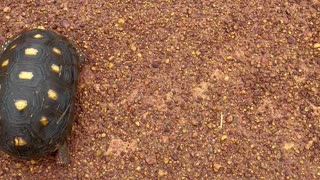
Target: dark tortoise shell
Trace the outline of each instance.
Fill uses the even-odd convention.
[[[61,163],[68,163],[68,150],[66,141],[72,127],[73,121],[74,98],[79,74],[79,66],[82,59],[82,55],[74,45],[64,37],[54,32],[42,29],[34,29],[25,31],[3,44],[0,60],[0,148],[5,152],[19,158],[32,158],[39,157],[58,150],[58,153]]]

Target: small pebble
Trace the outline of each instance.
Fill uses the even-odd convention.
[[[137,49],[137,47],[133,44],[131,44],[130,48],[132,51],[136,51]]]
[[[165,157],[163,160],[166,165],[169,161],[169,158]]]
[[[293,37],[289,37],[287,40],[288,43],[291,44],[295,43],[295,39]]]
[[[4,13],[8,13],[11,12],[11,8],[9,7],[4,7],[3,11]]]
[[[234,116],[230,115],[228,117],[227,115],[226,122],[231,123],[233,122],[234,118]]]
[[[31,162],[31,164],[34,164],[32,165],[36,164],[36,161],[32,159]]]
[[[167,175],[167,172],[163,170],[159,170],[158,173],[159,176],[162,177]]]
[[[156,162],[156,157],[152,156],[150,156],[146,158],[146,160],[147,164],[151,165],[156,163],[157,161]]]
[[[19,169],[23,166],[22,165],[21,163],[16,163],[16,168]]]
[[[294,148],[294,143],[285,143],[283,148],[286,150],[290,150],[290,149]]]
[[[158,62],[154,62],[151,64],[152,68],[159,68],[159,63]]]
[[[213,167],[214,172],[218,172],[222,166],[221,164],[215,163],[214,162]]]
[[[227,135],[222,135],[221,140],[222,141],[226,140],[227,139]]]
[[[191,121],[192,125],[196,126],[199,125],[199,121],[195,120],[193,120]]]
[[[60,22],[62,23],[60,23],[62,27],[67,29],[70,25],[70,23],[68,21],[64,20],[62,21]]]
[[[320,48],[320,43],[315,43],[313,47],[316,48]]]
[[[112,63],[108,63],[107,67],[110,69],[112,69],[114,66],[114,64]]]
[[[125,19],[121,18],[118,20],[118,24],[123,25],[125,23]]]
[[[96,157],[100,157],[102,155],[102,151],[101,150],[97,150],[95,153],[95,154]]]
[[[226,60],[232,60],[234,58],[232,56],[228,56],[227,55]]]
[[[314,141],[312,140],[310,140],[305,146],[305,147],[308,151],[313,145]]]
[[[202,53],[199,51],[193,51],[191,52],[192,56],[198,56]]]
[[[162,136],[161,141],[164,143],[168,143],[169,141],[169,137],[167,136]]]
[[[106,136],[106,133],[102,133],[101,136],[103,138],[107,137]]]

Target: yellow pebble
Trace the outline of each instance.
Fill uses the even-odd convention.
[[[109,63],[108,66],[109,69],[111,69],[115,66],[114,65],[113,63]]]
[[[232,56],[228,56],[227,55],[226,60],[232,60],[234,58]]]
[[[222,166],[221,164],[215,163],[213,165],[214,172],[218,172]]]
[[[158,173],[159,176],[162,177],[167,175],[167,172],[163,170],[159,170]]]
[[[315,43],[313,47],[316,48],[320,48],[320,43]]]
[[[133,44],[132,43],[130,47],[132,51],[136,51],[137,49],[137,47]]]
[[[222,135],[221,140],[222,141],[226,140],[227,139],[227,135]]]
[[[285,150],[289,150],[293,148],[294,148],[295,144],[294,146],[294,143],[285,143],[283,147]]]
[[[166,165],[169,161],[169,158],[165,157],[163,160]]]
[[[30,160],[31,164],[35,165],[33,164],[36,164],[36,161],[32,159],[31,158],[31,162]]]
[[[118,20],[118,24],[123,25],[125,23],[125,19],[121,18]]]
[[[3,10],[4,13],[9,13],[11,10],[11,8],[9,7],[4,7]]]
[[[103,138],[107,137],[106,136],[106,133],[102,133],[101,136]]]

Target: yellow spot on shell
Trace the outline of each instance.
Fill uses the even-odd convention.
[[[60,49],[59,49],[55,47],[52,49],[54,53],[61,55],[61,53]]]
[[[54,64],[51,65],[51,70],[56,73],[60,73],[60,67],[58,65]]]
[[[37,49],[33,48],[28,48],[26,49],[25,50],[25,55],[33,55],[31,56],[37,55],[38,51]]]
[[[42,116],[42,118],[40,120],[41,125],[44,126],[45,126],[49,123],[47,118],[44,116]]]
[[[56,92],[55,91],[50,89],[48,92],[48,96],[50,99],[57,100],[58,96]]]
[[[16,102],[15,100],[15,105],[18,111],[19,110],[20,111],[26,108],[28,104],[26,100],[17,100]]]
[[[34,38],[39,39],[44,37],[40,34],[37,34],[33,36]]]
[[[27,144],[27,142],[21,137],[16,137],[15,136],[14,141],[15,146],[23,146]]]
[[[21,71],[19,74],[19,79],[31,80],[33,77],[33,73],[31,72]]]
[[[11,50],[15,48],[16,48],[17,45],[16,44],[14,45],[10,48]]]
[[[5,59],[7,60],[3,61],[2,65],[0,66],[5,67],[9,64],[9,59]]]

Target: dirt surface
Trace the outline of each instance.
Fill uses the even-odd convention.
[[[49,0],[2,0],[0,4],[0,43],[25,29],[42,25],[47,28],[52,29],[75,41],[87,56],[82,70],[77,99],[76,121],[73,134],[70,139],[71,163],[68,167],[57,166],[53,155],[34,161],[18,160],[1,153],[0,179],[188,179],[315,179],[320,178],[320,5],[319,0],[303,1],[299,0],[241,1],[204,0],[192,1],[159,1]]]

